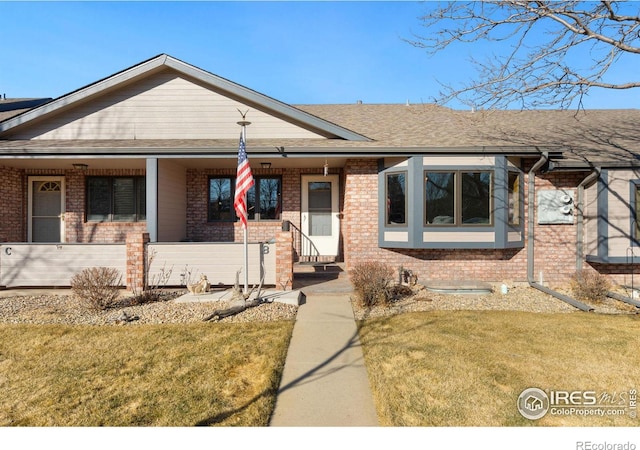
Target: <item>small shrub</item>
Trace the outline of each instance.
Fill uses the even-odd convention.
[[[358,294],[362,305],[368,307],[378,304],[389,304],[391,297],[391,285],[393,281],[394,271],[390,266],[379,262],[365,262],[355,265],[350,272],[350,278],[355,290]]]
[[[132,291],[133,297],[129,300],[129,304],[134,305],[140,305],[148,303],[157,302],[166,299],[170,299],[175,297],[175,295],[163,292],[170,279],[174,267],[168,269],[163,265],[159,272],[151,276],[150,271],[152,265],[155,259],[157,253],[155,250],[149,254],[145,268],[145,275],[146,284],[144,288],[141,292],[136,289]],[[186,274],[187,268],[184,269]],[[184,273],[181,277],[185,277]]]
[[[585,273],[584,271],[578,271],[573,276],[571,280],[571,289],[576,299],[584,301],[599,303],[603,302],[606,298],[607,294],[611,287],[611,283],[607,277],[596,272]]]
[[[87,304],[87,306],[95,310],[105,310],[116,306],[119,295],[122,276],[117,269],[104,267],[95,267],[85,269],[73,276],[71,280],[71,287],[74,294]]]
[[[414,289],[406,285],[396,284],[389,287],[390,297],[391,301],[398,301],[411,296],[415,295]]]

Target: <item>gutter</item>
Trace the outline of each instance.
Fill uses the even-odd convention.
[[[528,227],[527,250],[527,278],[530,286],[567,303],[583,311],[592,312],[593,308],[563,294],[545,287],[534,281],[534,236],[535,214],[535,173],[549,161],[549,156],[548,152],[543,152],[541,158],[533,165],[528,174]]]

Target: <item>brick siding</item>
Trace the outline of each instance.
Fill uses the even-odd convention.
[[[26,241],[26,201],[24,173],[23,170],[0,166],[0,200],[0,242],[19,242]]]
[[[289,231],[281,231],[277,233],[276,240],[276,287],[285,290],[291,290],[293,286],[293,233]]]
[[[384,262],[395,268],[400,266],[413,270],[421,280],[441,280],[526,281],[527,271],[527,249],[476,250],[384,249],[378,247],[378,164],[376,160],[348,159],[344,169],[331,171],[341,175],[342,185],[340,203],[343,258],[348,270],[359,262],[375,260]],[[0,241],[27,241],[27,176],[64,176],[66,184],[65,232],[67,242],[90,243],[112,242],[125,243],[129,234],[138,235],[146,233],[146,223],[101,223],[84,221],[86,198],[86,176],[144,176],[144,170],[28,170],[0,166],[0,209],[3,219],[0,224]],[[575,223],[557,225],[535,224],[535,253],[534,278],[553,284],[565,283],[575,272],[577,227]],[[240,223],[209,223],[207,217],[209,176],[235,176],[235,169],[188,169],[187,174],[187,238],[196,241],[215,241],[241,242],[243,235]],[[305,174],[321,174],[322,167],[303,169],[255,169],[254,176],[276,175],[282,177],[282,218],[300,228],[301,190],[301,177]],[[586,174],[557,172],[537,175],[535,183],[536,191],[542,189],[565,189],[577,194],[577,186]],[[252,242],[275,239],[280,246],[289,235],[281,231],[282,221],[251,221],[248,238]],[[584,269],[605,273],[616,282],[629,284],[634,268],[621,265],[592,265],[584,263]],[[527,176],[525,172],[524,199],[525,246],[527,241],[528,209]],[[282,263],[278,263],[279,282],[283,282],[291,269],[285,261],[288,256],[282,256]]]
[[[128,290],[134,293],[141,293],[145,290],[147,281],[146,278],[147,245],[149,242],[149,234],[145,233],[131,232],[126,235],[126,285]]]
[[[344,170],[344,219],[343,224],[345,261],[348,270],[356,264],[367,261],[381,261],[395,268],[402,266],[415,272],[421,280],[465,280],[521,282],[527,281],[527,254],[526,247],[522,249],[384,249],[378,247],[378,170],[376,161],[360,160],[348,160]],[[542,271],[543,282],[554,284],[566,283],[575,272],[577,227],[574,218],[574,224],[550,225],[535,224],[535,254],[534,276],[537,281]],[[535,183],[535,189],[562,189],[571,190],[576,194],[577,186],[586,174],[559,173],[539,175]],[[527,176],[525,176],[525,242],[526,246],[528,210]],[[616,272],[611,266],[609,272]]]
[[[236,169],[188,169],[187,174],[187,239],[199,242],[241,242],[243,238],[243,231],[239,222],[208,222],[208,189],[209,177],[216,176],[235,177]],[[301,176],[307,174],[322,174],[322,168],[314,169],[254,169],[252,174],[256,177],[263,176],[282,176],[282,205],[281,220],[275,221],[249,221],[248,234],[248,240],[252,242],[265,241],[274,238],[282,226],[282,221],[288,220],[296,227],[300,228],[301,192]]]
[[[90,169],[86,171],[73,170],[65,172],[66,190],[65,232],[67,242],[86,243],[125,243],[128,232],[142,233],[147,231],[146,222],[93,222],[84,220],[86,204],[86,176],[144,176],[146,171],[131,169],[105,170],[94,170]]]

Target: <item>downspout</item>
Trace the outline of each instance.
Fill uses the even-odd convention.
[[[629,297],[624,296],[620,294],[610,291],[607,293],[607,297],[609,297],[622,302],[635,306],[636,308],[640,308],[640,302]]]
[[[527,274],[528,282],[530,286],[567,303],[583,311],[593,311],[593,308],[561,293],[549,289],[534,281],[534,235],[535,213],[535,173],[544,165],[549,161],[548,152],[543,152],[542,156],[531,168],[528,175],[528,212],[527,265]]]

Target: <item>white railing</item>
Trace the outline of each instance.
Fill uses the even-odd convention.
[[[242,243],[153,243],[148,245],[148,256],[150,260],[148,281],[151,285],[164,278],[167,280],[161,283],[168,286],[183,286],[189,283],[196,283],[202,274],[206,275],[208,280],[213,287],[218,284],[231,285],[235,284],[237,271],[244,270],[243,247]],[[249,263],[248,272],[250,284],[258,284],[264,274],[264,285],[276,285],[276,274],[275,243],[248,243],[248,255]],[[241,284],[244,279],[242,274],[239,278]]]
[[[126,269],[126,244],[40,244],[18,243],[1,243],[0,248],[0,286],[9,287],[36,287],[45,286],[62,287],[69,286],[71,278],[77,273],[88,267],[111,267],[120,271],[123,276],[123,283]]]
[[[68,287],[73,276],[84,269],[92,267],[110,267],[119,270],[122,275],[122,283],[126,284],[127,257],[125,244],[51,244],[1,243],[0,248],[0,287]],[[148,264],[148,283],[153,286],[183,286],[188,283],[196,283],[202,274],[206,275],[210,283],[214,286],[218,284],[233,285],[236,279],[236,272],[243,269],[243,248],[241,243],[150,243],[147,248]],[[248,247],[249,263],[249,284],[258,284],[263,276],[265,285],[276,285],[276,272],[275,243],[250,243]],[[240,276],[240,281],[244,281],[244,276]]]

